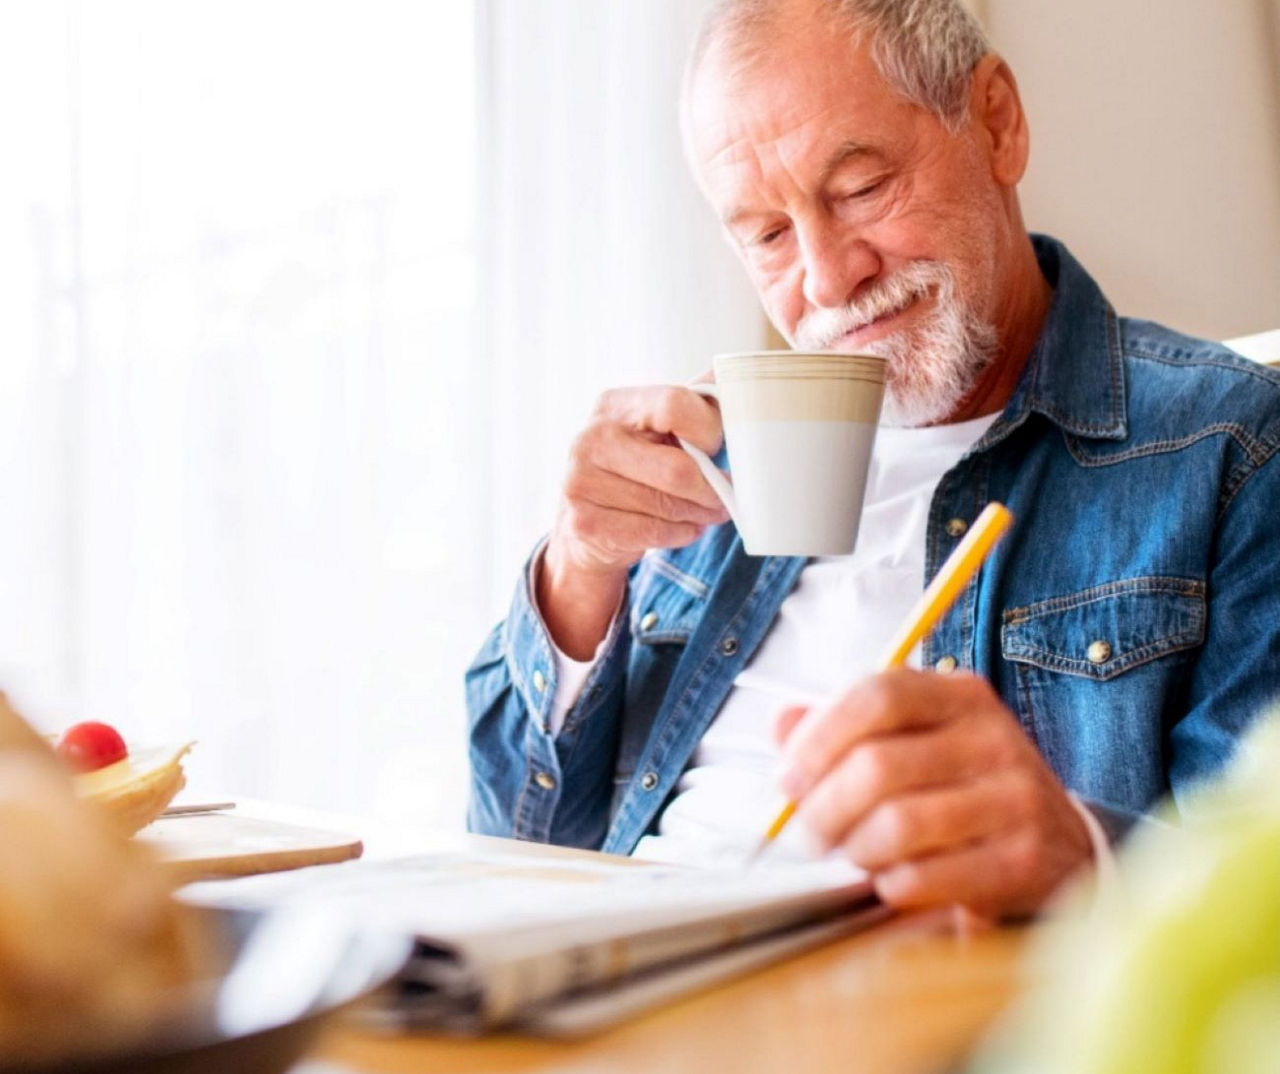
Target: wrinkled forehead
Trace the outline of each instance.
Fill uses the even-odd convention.
[[[862,42],[825,35],[808,39],[792,33],[781,36],[774,49],[742,56],[717,47],[709,50],[686,91],[683,120],[687,151],[696,177],[705,190],[716,175],[766,167],[770,161],[788,169],[796,161],[825,159],[852,144],[886,151],[914,125],[918,109],[891,90]]]

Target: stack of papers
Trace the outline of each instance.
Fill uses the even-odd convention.
[[[704,986],[869,925],[886,915],[865,878],[844,863],[705,869],[647,864],[599,855],[544,856],[496,849],[431,854],[381,861],[362,861],[189,886],[182,896],[196,904],[229,908],[322,907],[361,923],[407,931],[416,938],[415,950],[380,1018],[393,1024],[476,1032],[512,1025],[557,1036],[592,1032],[688,990]]]

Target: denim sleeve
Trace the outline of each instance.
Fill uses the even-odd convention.
[[[506,619],[491,632],[466,674],[471,784],[467,826],[472,832],[589,848],[599,847],[607,832],[630,641],[628,596],[616,617],[599,659],[558,735],[553,735],[547,722],[558,685],[552,641],[531,597],[528,562],[521,573]]]
[[[1264,463],[1234,476],[1236,492],[1221,511],[1215,553],[1208,577],[1208,610],[1205,642],[1190,679],[1184,714],[1170,730],[1170,785],[1180,810],[1188,806],[1188,791],[1227,762],[1248,725],[1280,697],[1280,527],[1275,510],[1280,498],[1280,423],[1272,430],[1271,453]]]

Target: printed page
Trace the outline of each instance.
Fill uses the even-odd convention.
[[[864,878],[853,868],[840,862],[703,870],[677,865],[647,865],[620,858],[616,864],[601,856],[543,859],[525,854],[487,851],[434,853],[380,861],[356,861],[238,879],[192,884],[183,889],[184,899],[207,905],[255,907],[283,901],[318,900],[353,916],[454,943],[492,938],[533,951],[556,945],[558,926],[568,927],[574,938],[643,930],[688,919],[692,914],[746,908],[796,897],[860,894],[866,887]]]

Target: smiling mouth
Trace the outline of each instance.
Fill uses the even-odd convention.
[[[913,311],[925,296],[917,295],[904,305],[895,310],[888,312],[873,320],[848,331],[833,341],[833,348],[864,344],[889,333],[887,329],[896,321]]]

